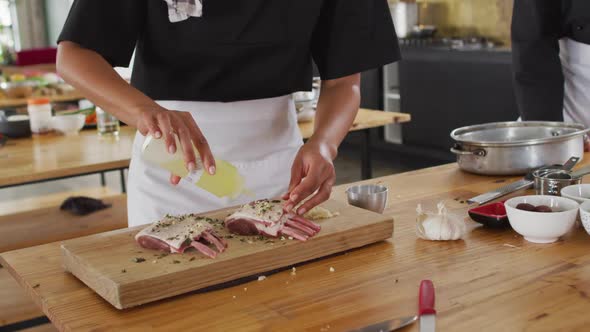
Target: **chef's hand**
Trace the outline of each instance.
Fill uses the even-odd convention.
[[[282,198],[287,201],[284,208],[286,212],[291,212],[293,208],[306,199],[309,198],[302,206],[297,209],[296,213],[302,215],[329,198],[335,181],[335,169],[332,161],[336,154],[336,147],[330,147],[326,144],[313,142],[310,140],[300,149],[293,163],[291,175],[291,179],[288,192]]]
[[[193,145],[198,151],[205,169],[212,175],[215,173],[215,160],[206,139],[190,113],[186,112],[174,111],[159,107],[155,108],[146,108],[141,110],[136,126],[142,135],[150,135],[157,139],[164,138],[169,153],[173,154],[178,149],[175,136],[177,136],[184,156],[185,165],[188,171],[192,171],[196,169],[196,157],[194,152]],[[174,185],[178,184],[180,180],[179,176],[171,174],[170,178],[170,182]]]

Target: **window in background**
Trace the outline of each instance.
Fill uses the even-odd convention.
[[[15,57],[14,51],[15,47],[15,41],[13,27],[12,15],[13,5],[13,1],[5,0],[0,0],[0,64],[4,65],[13,64]]]

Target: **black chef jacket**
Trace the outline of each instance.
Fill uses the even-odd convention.
[[[564,37],[586,44],[590,44],[590,0],[515,0],[512,23],[512,46],[515,89],[518,106],[523,120],[563,121],[564,80],[559,55],[559,47],[558,40]]]
[[[58,41],[70,41],[97,52],[113,66],[128,66],[134,50],[137,46],[132,76],[132,84],[154,100],[221,101],[225,102],[275,97],[298,91],[311,90],[312,72],[312,59],[316,62],[322,80],[334,79],[382,66],[400,58],[397,40],[387,0],[203,0],[203,17],[194,17],[175,23],[169,22],[167,5],[164,0],[75,0]]]

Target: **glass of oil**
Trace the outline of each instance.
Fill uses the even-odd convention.
[[[106,112],[97,106],[96,108],[97,126],[98,134],[102,136],[107,136],[111,135],[118,136],[120,129],[120,124],[118,119],[114,116]]]

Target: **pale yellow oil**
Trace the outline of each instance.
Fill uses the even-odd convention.
[[[216,159],[216,171],[215,175],[211,175],[207,172],[203,170],[202,174],[194,184],[220,198],[227,197],[234,198],[242,194],[250,194],[245,188],[245,181],[243,177],[235,166],[228,162],[220,159]],[[163,141],[149,138],[149,136],[142,150],[142,156],[144,160],[163,168],[182,178],[186,178],[189,174],[187,170],[181,153],[169,154],[166,150]]]

